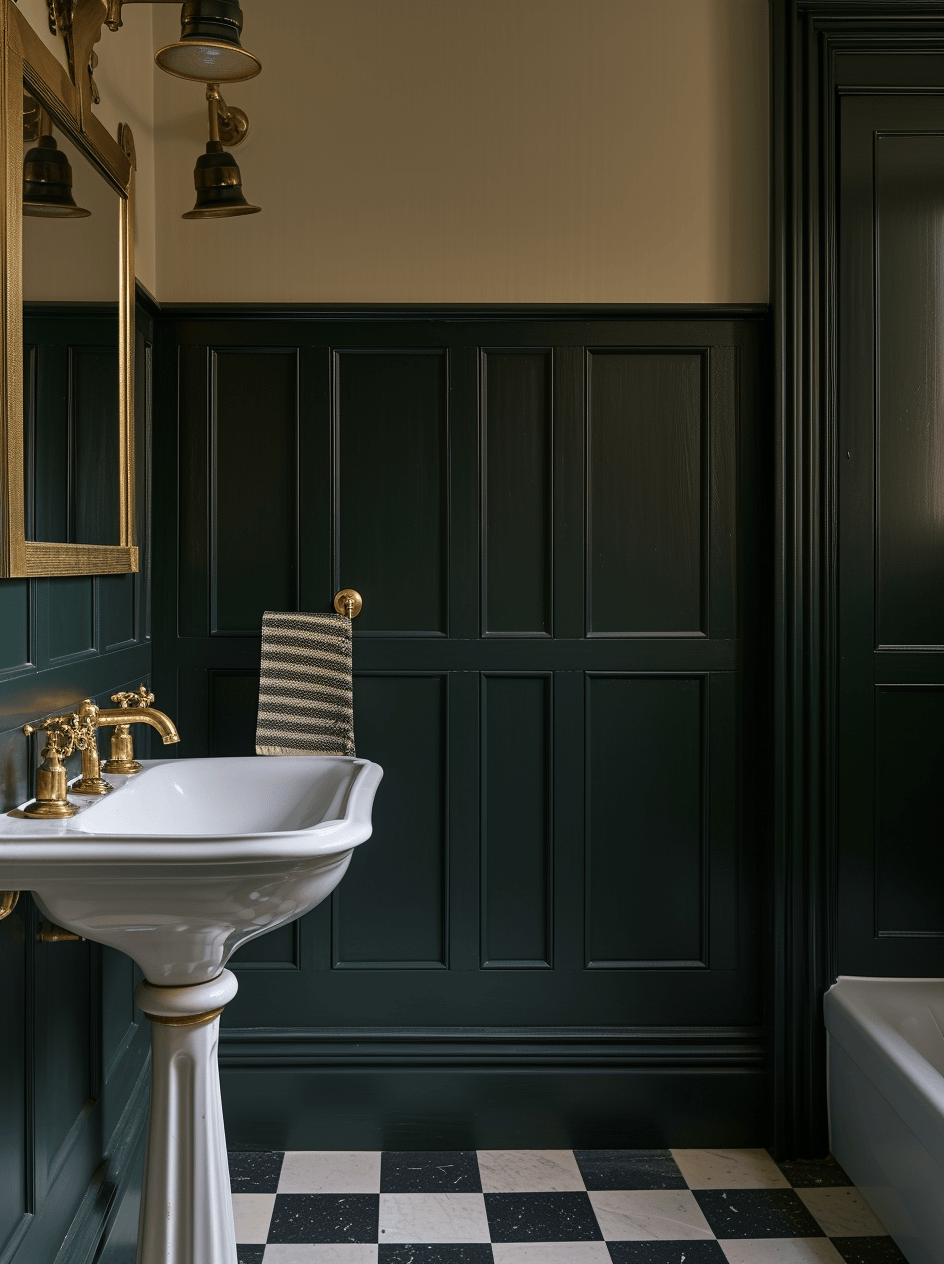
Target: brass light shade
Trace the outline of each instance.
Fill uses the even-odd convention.
[[[23,214],[29,216],[55,218],[87,218],[91,212],[76,205],[72,193],[73,175],[71,166],[65,154],[59,150],[52,135],[41,135],[37,146],[28,151],[24,160],[23,183]]]
[[[261,72],[261,64],[257,58],[242,48],[240,41],[243,17],[238,0],[186,0],[181,7],[181,40],[160,49],[155,56],[155,62],[165,71],[181,78],[202,82],[232,82],[251,78]]]
[[[205,154],[198,157],[194,172],[194,182],[197,193],[195,208],[183,214],[182,218],[190,220],[220,218],[257,213],[262,209],[247,203],[242,191],[240,171],[235,161],[219,141],[212,140],[207,143]]]

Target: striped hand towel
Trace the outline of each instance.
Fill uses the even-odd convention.
[[[342,615],[287,612],[265,612],[263,616],[260,693],[256,735],[256,754],[267,755],[355,754],[352,700],[352,641],[351,620]]]

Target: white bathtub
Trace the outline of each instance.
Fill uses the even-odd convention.
[[[912,1264],[942,1264],[944,1255],[944,979],[889,979],[842,976],[826,995],[824,1005],[828,1042],[829,1120],[831,1152],[859,1188]]]

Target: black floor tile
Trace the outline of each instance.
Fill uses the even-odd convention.
[[[574,1154],[587,1189],[595,1191],[659,1189],[686,1189],[687,1185],[681,1172],[668,1150],[575,1150]]]
[[[823,1231],[794,1191],[785,1189],[739,1189],[735,1190],[698,1190],[693,1193],[715,1236],[720,1239],[807,1237],[824,1237]]]
[[[848,1237],[831,1239],[834,1246],[846,1264],[907,1264],[907,1259],[891,1237],[885,1236],[879,1237]]]
[[[367,1243],[376,1244],[378,1240],[379,1196],[372,1194],[283,1194],[276,1197],[268,1238],[268,1243]]]
[[[587,1193],[579,1192],[558,1192],[554,1193],[505,1193],[485,1194],[485,1202],[492,1242],[552,1242],[601,1240],[602,1236]]]
[[[835,1160],[830,1158],[821,1160],[800,1160],[778,1163],[780,1170],[794,1188],[808,1188],[849,1186],[854,1184]]]
[[[490,1245],[486,1244],[406,1245],[381,1244],[379,1248],[379,1264],[493,1264],[493,1253]]]
[[[666,1241],[639,1241],[607,1242],[612,1264],[728,1264],[723,1251],[717,1242],[704,1240]]]
[[[261,1245],[239,1245],[237,1248],[237,1256],[238,1264],[263,1264],[263,1260],[265,1247]]]
[[[384,1151],[381,1158],[381,1193],[429,1193],[436,1192],[481,1193],[482,1189],[476,1151],[414,1152]]]
[[[254,1152],[230,1152],[228,1156],[231,1187],[233,1193],[276,1193],[284,1156],[283,1152],[262,1151]]]

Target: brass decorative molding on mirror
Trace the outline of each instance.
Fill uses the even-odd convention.
[[[112,574],[138,571],[134,500],[134,267],[133,254],[134,142],[129,126],[122,124],[113,138],[93,112],[95,51],[108,10],[104,0],[47,0],[50,28],[64,38],[65,65],[49,50],[11,0],[0,0],[0,111],[2,143],[0,217],[4,274],[0,293],[3,371],[0,387],[0,577]],[[42,354],[59,355],[69,384],[66,402],[56,401],[61,413],[49,420],[37,403],[50,396]],[[93,333],[77,348],[64,333],[67,317]]]

